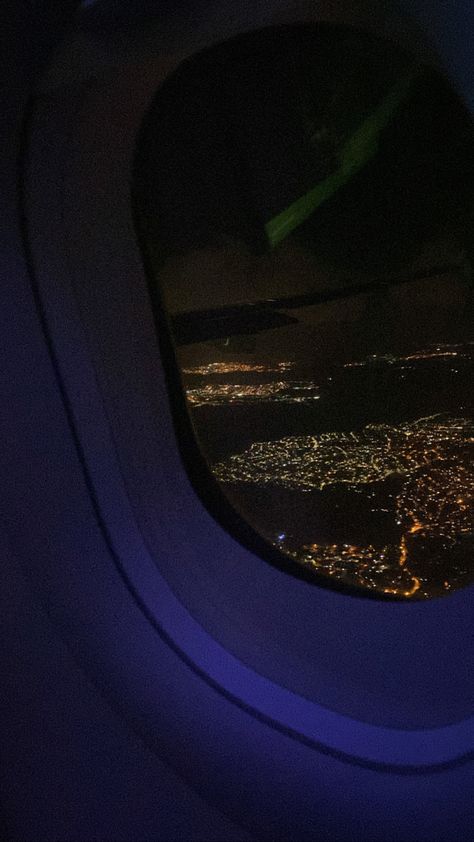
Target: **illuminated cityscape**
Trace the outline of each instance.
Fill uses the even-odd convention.
[[[287,371],[295,367],[295,361],[282,361],[273,366],[269,365],[252,363],[219,361],[210,363],[204,365],[182,368],[183,374],[205,376],[217,374],[225,374],[237,372],[245,373],[250,372],[265,373],[282,372]]]
[[[408,354],[400,356],[389,354],[374,354],[361,361],[352,361],[345,364],[343,368],[354,368],[367,366],[372,364],[382,363],[390,365],[398,365],[406,369],[405,363],[418,362],[428,360],[447,360],[454,363],[458,360],[467,359],[472,359],[472,356],[474,343],[465,343],[461,344],[442,344],[424,349]]]
[[[205,404],[216,405],[224,403],[245,403],[251,401],[260,401],[294,403],[309,402],[320,398],[318,386],[310,381],[278,381],[274,382],[264,383],[254,385],[250,384],[207,384],[199,388],[188,388],[186,394],[188,402],[192,405],[201,406]]]
[[[297,550],[285,547],[280,541],[278,545],[297,562],[319,573],[341,580],[346,583],[405,597],[420,596],[429,596],[427,592],[420,591],[422,583],[420,578],[412,574],[408,566],[400,565],[397,546],[388,545],[377,548],[371,545],[365,547],[345,544],[337,545],[305,545]]]
[[[319,489],[338,483],[345,483],[357,490],[359,486],[385,480],[391,476],[412,476],[421,468],[428,469],[438,460],[442,461],[452,454],[453,450],[474,443],[474,424],[466,419],[441,418],[433,416],[396,427],[384,424],[368,425],[360,432],[338,433],[329,432],[318,436],[292,436],[276,441],[255,442],[247,451],[233,456],[226,462],[212,466],[218,480],[226,483],[245,482],[263,485],[270,483],[304,491]]]
[[[210,463],[214,474],[243,512],[248,498],[248,519],[281,551],[308,570],[349,585],[404,598],[426,599],[454,590],[472,579],[471,561],[474,548],[474,420],[464,407],[457,405],[464,412],[447,411],[424,414],[406,421],[367,423],[347,429],[321,429],[318,417],[313,415],[318,433],[252,439],[247,446]],[[376,354],[337,366],[319,387],[311,380],[278,380],[278,373],[295,368],[295,363],[219,362],[182,369],[188,374],[187,399],[193,412],[203,412],[206,407],[263,406],[272,401],[297,405],[321,399],[319,405],[326,406],[342,371],[345,378],[354,378],[356,371],[374,372],[374,383],[382,370],[412,372],[415,379],[428,363],[442,368],[450,378],[474,361],[474,343],[440,344],[402,354]],[[229,382],[229,375],[245,375],[253,382]],[[342,380],[339,389],[356,388],[359,381]],[[292,495],[290,505],[278,504],[279,495]],[[298,511],[312,513],[295,527]],[[254,498],[260,501],[261,516],[255,513]],[[291,416],[278,416],[287,421],[291,429]],[[330,515],[320,519],[325,506]],[[211,415],[203,423],[209,426]],[[312,501],[305,509],[305,499]]]

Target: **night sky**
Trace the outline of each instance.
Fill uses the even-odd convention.
[[[303,26],[274,28],[240,37],[204,52],[183,63],[158,92],[147,119],[138,150],[135,186],[171,311],[185,310],[301,292],[354,279],[408,271],[418,261],[456,261],[470,239],[473,170],[471,122],[442,79],[425,70],[414,85],[411,95],[381,137],[378,155],[271,254],[262,226],[337,168],[339,147],[377,106],[411,62],[410,57],[374,38],[346,28]],[[186,282],[190,267],[199,284]]]

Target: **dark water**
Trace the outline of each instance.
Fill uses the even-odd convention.
[[[364,367],[332,370],[330,382],[326,379],[321,386],[321,399],[308,404],[279,404],[264,402],[252,405],[235,404],[193,407],[193,420],[202,448],[211,464],[248,448],[254,442],[280,438],[291,435],[315,435],[323,432],[361,430],[365,425],[379,423],[395,425],[436,413],[447,413],[455,416],[472,417],[474,413],[473,389],[474,375],[474,363],[470,358],[458,360],[454,365],[451,359],[426,360],[406,372],[400,368],[380,363]],[[298,379],[298,372],[292,372],[292,378]],[[246,379],[239,374],[239,383]]]

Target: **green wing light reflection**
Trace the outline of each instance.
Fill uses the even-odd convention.
[[[325,201],[330,198],[374,157],[378,150],[380,133],[387,127],[396,111],[409,94],[412,83],[421,74],[418,66],[403,77],[393,86],[376,111],[364,120],[343,146],[340,156],[340,165],[338,169],[276,216],[265,225],[265,231],[271,248],[273,248],[308,218]]]

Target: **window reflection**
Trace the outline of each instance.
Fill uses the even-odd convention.
[[[151,287],[158,287],[174,341],[180,375],[198,444],[223,492],[245,520],[291,560],[320,577],[359,589],[406,599],[424,599],[444,594],[473,581],[474,421],[472,391],[474,360],[472,245],[473,132],[469,117],[443,78],[385,42],[343,27],[306,25],[266,30],[237,38],[186,61],[158,94],[139,142],[135,185],[140,227],[152,268]]]

